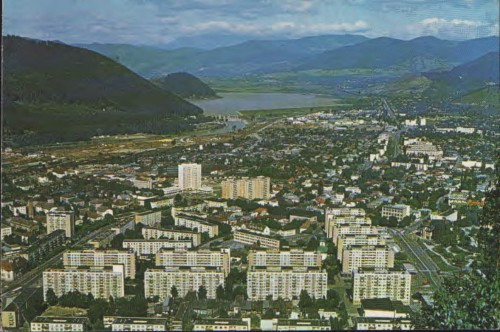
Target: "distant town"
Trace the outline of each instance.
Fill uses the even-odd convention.
[[[479,219],[486,195],[495,179],[495,148],[499,133],[494,123],[478,123],[474,118],[435,112],[423,116],[400,113],[384,100],[377,104],[354,107],[312,109],[299,113],[265,116],[259,113],[242,119],[246,127],[219,134],[187,135],[167,139],[134,135],[95,137],[87,143],[70,143],[30,149],[4,148],[2,152],[2,307],[1,320],[4,330],[59,331],[110,330],[114,331],[213,330],[248,330],[415,329],[410,313],[433,303],[433,293],[442,288],[443,278],[452,273],[470,271],[478,250]]]

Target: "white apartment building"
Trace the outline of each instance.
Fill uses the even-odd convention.
[[[195,247],[201,244],[201,233],[192,231],[182,230],[165,229],[150,227],[142,227],[142,233],[145,239],[161,239],[159,238],[177,240],[191,239],[194,247]]]
[[[346,246],[353,245],[385,245],[387,240],[378,234],[366,234],[362,235],[348,234],[344,234],[339,236],[337,240],[337,259],[342,262],[342,257],[343,251]]]
[[[252,267],[247,273],[247,295],[250,300],[265,300],[270,294],[275,301],[279,298],[286,300],[298,299],[302,290],[306,290],[310,296],[317,299],[326,297],[327,289],[327,273],[318,268],[306,267],[296,267],[292,268],[288,267]]]
[[[203,249],[196,250],[176,249],[162,249],[156,254],[155,261],[156,266],[175,267],[213,267],[220,268],[226,276],[230,271],[230,263],[231,259],[229,247],[217,250]]]
[[[261,234],[248,231],[241,229],[233,231],[234,238],[234,242],[235,241],[242,243],[251,245],[255,244],[260,243],[260,246],[264,248],[275,249],[280,250],[280,240]]]
[[[363,223],[363,220],[365,220],[366,213],[364,209],[358,208],[326,208],[325,211],[325,232],[327,233],[327,237],[330,238],[334,235],[332,234],[333,230],[333,226],[337,223],[341,223],[342,219],[346,220],[350,220],[354,223]],[[368,217],[367,221],[368,220],[372,221]]]
[[[255,266],[264,267],[299,267],[303,266],[308,267],[321,267],[322,261],[320,252],[298,249],[290,249],[288,250],[251,250],[248,255],[248,261],[249,267]]]
[[[64,230],[67,238],[72,238],[74,234],[75,220],[75,216],[73,211],[67,211],[63,212],[49,212],[46,217],[47,235],[57,230]]]
[[[425,155],[435,159],[441,159],[443,156],[443,151],[438,148],[440,147],[435,146],[431,143],[427,142],[418,142],[415,144],[407,145],[406,148],[406,155],[411,156],[421,156]]]
[[[357,305],[364,299],[389,298],[394,301],[400,301],[404,304],[409,305],[411,297],[411,275],[408,271],[389,270],[361,269],[353,273],[353,304]]]
[[[38,316],[31,321],[30,326],[30,331],[36,332],[47,331],[59,331],[63,332],[70,331],[87,331],[89,326],[89,319],[86,317],[66,317],[44,316]]]
[[[382,217],[390,218],[391,217],[395,217],[399,220],[401,220],[407,216],[410,216],[411,210],[410,206],[402,204],[399,204],[395,205],[387,205],[382,207],[382,214],[381,212]]]
[[[202,177],[201,168],[201,164],[189,163],[185,163],[178,166],[178,183],[181,190],[197,190],[201,189]]]
[[[163,248],[186,248],[184,249],[192,248],[192,243],[191,239],[181,240],[159,239],[153,239],[149,240],[141,239],[136,240],[124,240],[122,245],[124,249],[131,249],[138,255],[154,255]]]
[[[100,267],[123,264],[124,268],[125,276],[127,278],[135,279],[136,267],[136,258],[135,253],[131,250],[101,250],[98,249],[94,250],[72,250],[68,251],[63,254],[63,263],[65,267],[77,267],[81,266],[94,267]]]
[[[111,295],[113,298],[124,297],[124,268],[122,264],[102,267],[82,267],[60,268],[50,268],[43,272],[43,284],[44,300],[49,289],[53,289],[54,293],[59,297],[66,293],[73,291],[78,291],[84,294],[91,293],[96,298],[101,298],[108,299]]]
[[[140,317],[114,317],[110,327],[111,327],[111,331],[167,331],[167,318]]]
[[[222,192],[222,198],[226,199],[230,199],[243,198],[251,200],[256,199],[269,199],[271,196],[271,191],[270,178],[268,177],[261,176],[253,178],[244,177],[240,179],[230,178],[225,180],[221,182]]]
[[[249,317],[245,318],[209,318],[197,319],[194,323],[193,331],[250,331],[251,329],[250,318]]]
[[[183,226],[192,229],[197,229],[197,231],[201,233],[206,232],[208,233],[210,238],[214,237],[218,235],[218,225],[210,223],[203,218],[192,215],[189,215],[181,213],[177,214],[173,215],[176,226]]]
[[[375,234],[379,234],[379,228],[375,226],[367,225],[340,224],[336,224],[336,225],[333,229],[333,233],[332,238],[335,245],[338,245],[338,239],[340,236],[349,234],[354,235],[362,235]]]
[[[225,286],[225,276],[223,271],[219,268],[207,267],[167,267],[163,269],[148,269],[145,273],[144,279],[145,285],[145,294],[146,298],[157,296],[163,299],[171,296],[171,292],[172,286],[175,286],[180,297],[184,297],[189,291],[198,291],[200,286],[204,286],[207,291],[207,298],[212,299],[216,299],[216,290],[219,285]]]
[[[344,248],[342,258],[342,273],[349,274],[355,270],[361,268],[389,269],[394,267],[394,251],[385,245],[349,245]]]
[[[146,211],[148,212],[144,212],[135,214],[135,222],[136,224],[140,223],[147,226],[153,226],[157,224],[161,223],[161,218],[162,214],[161,211]]]
[[[153,187],[153,182],[151,178],[135,178],[133,182],[135,187],[142,189],[152,189]]]

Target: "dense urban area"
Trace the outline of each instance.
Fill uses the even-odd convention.
[[[265,330],[414,329],[413,314],[433,305],[433,294],[443,288],[446,277],[472,270],[478,254],[478,234],[482,209],[495,180],[495,157],[499,135],[497,119],[436,110],[420,114],[401,111],[397,100],[366,98],[347,105],[279,111],[248,111],[229,117],[215,116],[196,131],[168,137],[151,135],[98,136],[83,142],[3,149],[2,158],[2,325],[5,330],[29,328],[33,331],[130,330]],[[232,122],[245,124],[223,133],[212,134],[207,128],[218,128]]]

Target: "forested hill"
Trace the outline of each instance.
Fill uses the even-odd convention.
[[[161,128],[153,129],[147,122],[154,118],[181,118],[191,115],[201,114],[202,110],[174,94],[160,88],[121,65],[95,52],[57,42],[38,41],[14,36],[7,36],[3,38],[4,47],[4,93],[3,97],[4,123],[6,134],[39,136],[43,137],[42,141],[53,141],[79,139],[99,134],[144,131],[157,131]],[[161,129],[168,131],[169,123]]]
[[[217,97],[215,91],[211,89],[208,85],[195,76],[188,73],[182,72],[177,72],[179,73],[174,73],[161,77],[153,79],[152,82],[158,86],[166,90],[174,93],[184,98],[202,99],[205,98],[213,98]]]

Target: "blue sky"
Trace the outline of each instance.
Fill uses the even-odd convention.
[[[498,0],[3,0],[3,22],[4,34],[12,34],[41,39],[59,40],[69,43],[88,43],[92,42],[160,45],[199,46],[204,43],[215,46],[250,39],[294,38],[313,35],[350,33],[361,34],[371,37],[386,36],[405,39],[409,39],[424,35],[431,35],[446,39],[468,39],[498,34]]]

